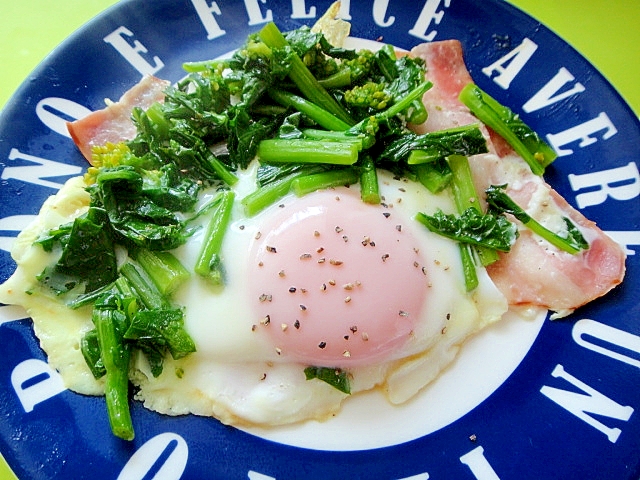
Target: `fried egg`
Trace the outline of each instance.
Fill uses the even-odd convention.
[[[191,414],[211,416],[231,425],[268,427],[329,418],[338,413],[344,401],[371,389],[392,404],[402,404],[417,394],[453,361],[464,340],[503,317],[509,306],[483,270],[479,271],[480,287],[470,293],[465,290],[458,244],[425,230],[414,218],[416,212],[456,211],[449,193],[433,195],[419,184],[379,170],[381,205],[365,204],[360,198],[359,185],[314,192],[300,198],[291,194],[252,218],[247,217],[238,201],[222,246],[225,286],[213,287],[195,275],[173,295],[175,303],[186,306],[185,327],[196,343],[197,351],[182,360],[166,359],[163,373],[155,379],[143,355],[134,358],[131,379],[137,386],[135,397],[148,408],[168,415]],[[73,179],[44,205],[36,221],[18,237],[13,253],[19,268],[0,290],[1,302],[23,305],[34,320],[34,327],[52,366],[60,371],[69,389],[86,394],[101,394],[103,381],[93,379],[78,348],[83,333],[92,328],[89,308],[71,311],[40,289],[34,277],[53,259],[32,243],[40,232],[71,220],[85,211],[89,200],[80,179]],[[329,367],[348,374],[352,394],[347,394],[318,379],[307,380],[303,369],[309,366]],[[187,268],[193,266],[202,242],[203,228],[174,252]],[[257,164],[251,165],[234,188],[241,199],[254,189]],[[206,202],[215,192],[205,192],[201,202]]]

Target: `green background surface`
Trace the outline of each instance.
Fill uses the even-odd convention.
[[[602,72],[628,103],[636,114],[640,113],[640,0],[511,0],[511,3],[523,10],[549,28],[574,47]],[[0,109],[36,66],[59,44],[70,34],[89,20],[117,2],[112,0],[0,0]],[[7,480],[16,478],[0,460],[0,480]]]

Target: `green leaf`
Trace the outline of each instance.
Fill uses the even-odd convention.
[[[304,369],[305,376],[307,380],[318,379],[327,383],[333,387],[344,393],[349,394],[351,393],[349,376],[347,372],[339,368],[321,367],[311,366]]]

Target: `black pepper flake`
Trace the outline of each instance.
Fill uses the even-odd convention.
[[[385,261],[391,256],[388,254],[383,254],[382,257],[381,256],[383,262],[387,262]]]
[[[276,347],[275,352],[276,350],[277,355],[281,355],[282,351],[280,348]]]
[[[266,315],[260,322],[263,326],[264,324],[265,326],[270,324],[270,315]]]
[[[391,215],[391,213],[389,212],[384,212],[383,215],[385,218],[389,218]]]
[[[350,336],[348,335],[344,335],[344,337],[342,337],[346,340],[349,340]]]
[[[422,271],[423,275],[427,276],[425,275],[427,275],[427,271],[426,267],[422,267]]]
[[[363,246],[367,246],[370,242],[370,237],[366,236],[365,236],[361,242]]]
[[[326,346],[327,345],[326,342],[322,341],[318,344],[318,346],[320,349],[324,349]]]
[[[449,314],[448,312],[446,315],[446,320],[450,320],[451,316],[450,312]]]
[[[343,230],[340,226],[336,226],[335,228],[335,232],[337,233],[341,233]]]
[[[272,295],[270,294],[261,294],[259,297],[259,301],[262,302],[267,302],[265,301],[271,302],[272,300]]]
[[[348,238],[345,234],[342,238],[343,238],[343,240],[345,243],[348,242]]]
[[[267,375],[266,373],[263,373],[261,379],[259,380],[264,381],[266,379]]]
[[[280,278],[281,277],[285,277],[285,272],[284,270],[280,270],[278,274]]]
[[[401,232],[402,230],[402,225],[398,224],[399,225],[395,225],[397,226],[395,227],[398,232]]]
[[[312,255],[309,253],[304,253],[300,255],[300,260],[304,260],[312,258]]]
[[[477,437],[476,434],[472,434],[469,436],[469,440],[472,442],[476,442],[477,441]]]
[[[296,319],[293,325],[294,325],[294,328],[299,329],[300,327],[300,321]]]
[[[326,262],[326,258],[322,257],[319,259],[318,259],[317,263],[321,264]]]
[[[372,247],[375,247],[376,245],[374,241],[370,241],[369,245]]]
[[[266,248],[267,252],[273,253],[277,253],[276,247],[267,245]]]
[[[299,307],[301,311],[306,311],[307,309],[307,307],[305,305],[301,304],[300,303]]]
[[[408,317],[409,315],[409,313],[403,310],[400,310],[399,312],[399,316],[404,317]]]
[[[297,291],[296,287],[293,287],[293,286],[289,288],[289,292],[291,293],[295,293]]]
[[[257,240],[262,237],[260,236],[262,235],[261,232],[257,232],[255,236],[255,239]]]
[[[350,327],[350,331],[355,334],[358,330],[358,327],[354,325]]]
[[[239,228],[240,230],[244,230],[245,228],[245,226],[244,225],[240,225]]]
[[[320,247],[316,249],[317,254],[318,253],[322,253],[324,251],[324,247]]]

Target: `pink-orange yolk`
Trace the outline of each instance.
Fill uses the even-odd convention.
[[[254,330],[268,332],[277,353],[294,361],[309,365],[339,367],[370,364],[389,357],[409,339],[419,318],[428,288],[423,260],[415,240],[406,224],[408,220],[389,207],[365,204],[353,190],[343,188],[309,194],[276,212],[260,229],[249,256],[251,277],[251,298],[256,310],[256,324]]]

